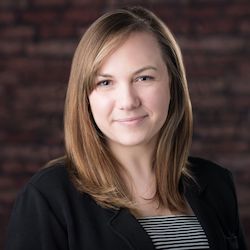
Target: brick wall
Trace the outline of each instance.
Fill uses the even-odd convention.
[[[63,105],[72,56],[80,36],[92,21],[108,9],[127,4],[141,4],[137,1],[99,0],[0,0],[0,141],[1,145],[0,154],[0,249],[2,249],[6,227],[12,205],[18,191],[34,173],[47,161],[64,153],[62,128]],[[145,0],[142,5],[148,7],[157,13],[168,25],[175,35],[182,49],[188,77],[194,112],[194,134],[192,154],[208,158],[219,163],[232,171],[236,181],[240,210],[247,237],[250,243],[250,132],[250,63],[249,59],[250,49],[250,2],[241,0],[163,0]]]

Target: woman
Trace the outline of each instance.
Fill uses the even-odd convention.
[[[68,249],[72,250],[91,249],[218,249],[246,249],[240,225],[234,186],[229,172],[213,163],[201,159],[188,157],[192,133],[192,112],[184,69],[180,51],[172,35],[166,26],[151,12],[142,8],[137,7],[112,11],[104,15],[92,24],[82,38],[75,53],[72,65],[65,106],[65,134],[66,156],[51,163],[34,176],[18,196],[10,222],[7,244],[7,250],[22,249],[38,249],[45,250]]]

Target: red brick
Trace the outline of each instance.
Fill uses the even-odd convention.
[[[66,4],[66,0],[32,0],[32,6],[37,7],[49,7],[53,6],[54,8],[54,6],[58,7],[62,7]]]
[[[1,10],[0,11],[0,23],[3,24],[9,24],[14,22],[15,18],[14,13],[6,10],[5,11]]]
[[[239,192],[238,193],[238,200],[241,205],[245,208],[243,209],[242,210],[242,216],[246,216],[247,215],[250,208],[249,203],[248,205],[249,193],[248,186],[243,184],[242,183],[242,179],[240,179],[236,181],[238,182],[236,183],[241,183],[238,186],[238,190],[242,190]],[[248,181],[249,183],[250,179],[248,179]]]
[[[41,27],[40,26],[39,35],[42,38],[40,39],[57,38],[63,38],[76,37],[77,35],[77,30],[75,26],[73,25],[62,25],[64,26],[59,25],[51,26],[45,25]]]
[[[1,0],[0,3],[0,7],[3,8],[10,7],[8,8],[12,7],[15,7],[15,2],[13,1],[5,0]]]
[[[15,180],[12,178],[4,176],[0,176],[0,190],[9,189],[14,187],[15,185]]]
[[[208,23],[206,19],[204,20],[199,20],[199,22],[198,24],[193,26],[193,31],[202,35],[207,34],[216,34],[217,36],[224,33],[228,34],[230,32],[234,32],[236,31],[238,27],[237,23],[233,20],[228,18],[224,18],[222,19],[210,20]]]
[[[34,35],[34,31],[33,28],[26,26],[20,26],[16,27],[8,27],[1,29],[0,30],[0,35],[1,39],[7,40],[11,39],[12,40],[18,39],[27,40],[31,40]]]
[[[250,105],[250,102],[249,95],[245,95],[247,96],[241,96],[241,97],[236,99],[230,100],[230,105],[232,105],[234,107],[238,107],[242,109],[247,108],[245,109],[249,109]]]
[[[96,8],[94,7],[96,6],[92,6],[92,7],[87,9],[87,10],[84,8],[79,8],[69,9],[64,13],[63,18],[66,22],[83,24],[92,22],[97,18],[101,15],[100,14]]]
[[[250,9],[250,3],[248,2],[243,2],[239,3],[234,3],[230,4],[225,7],[225,14],[226,14],[236,17],[241,16],[245,16],[245,15],[249,17]]]
[[[18,75],[13,73],[14,72],[3,71],[1,72],[0,73],[0,82],[2,83],[0,87],[0,91],[3,91],[3,89],[6,84],[15,86],[16,87],[17,87],[17,83],[19,83]]]
[[[59,41],[54,41],[42,42],[35,44],[30,44],[26,49],[26,53],[31,56],[36,56],[49,57],[47,56],[56,57],[72,57],[74,50],[76,46],[76,43],[71,41],[63,41],[57,40]]]
[[[48,10],[35,10],[33,11],[27,11],[23,12],[20,14],[20,18],[21,22],[32,24],[44,24],[59,23],[58,16],[59,15],[56,11]]]
[[[185,49],[197,51],[197,50],[212,51],[216,51],[220,53],[222,52],[233,51],[238,51],[242,49],[245,45],[247,42],[238,37],[239,38],[231,37],[220,37],[210,36],[212,37],[208,37],[199,39],[179,39],[182,48]]]
[[[168,21],[171,20],[176,20],[175,15],[176,17],[176,12],[175,14],[176,9],[171,5],[152,5],[150,9],[151,10],[155,13],[164,21],[165,21],[166,25],[169,25]]]
[[[244,95],[250,96],[250,87],[248,79],[244,78],[244,76],[247,74],[242,74],[243,77],[239,77],[236,78],[231,80],[231,82],[229,82],[230,88],[234,94],[235,95],[241,97]],[[247,64],[245,69],[250,68],[250,62],[247,68]],[[242,72],[247,72],[245,71],[244,71]]]
[[[8,191],[1,191],[0,194],[0,204],[12,204],[15,199],[17,195],[17,190],[14,190],[12,189]]]
[[[213,142],[209,141],[208,139],[203,141],[204,142],[198,141],[194,142],[192,146],[192,150],[193,154],[201,156],[206,158],[210,158],[215,156],[217,155],[221,155],[240,154],[247,154],[248,151],[249,153],[249,147],[246,142],[240,142],[230,141],[232,142],[225,140],[221,141],[218,139],[214,138]],[[204,137],[199,137],[202,138]]]
[[[28,6],[28,1],[26,0],[11,1],[9,0],[1,0],[0,3],[0,7],[7,8],[11,8],[16,9],[16,8],[20,9],[27,8]]]
[[[246,79],[249,79],[250,75],[250,65],[249,58],[246,58],[246,60],[242,60],[242,61],[238,66],[240,75],[243,77],[249,77]],[[248,85],[249,87],[249,83],[248,81]]]
[[[43,68],[44,67],[46,63],[45,64],[44,60],[35,58],[29,58],[21,56],[7,60],[9,59],[5,60],[5,62],[6,70],[19,72],[22,71],[27,71],[30,67],[30,70],[31,72],[36,71]],[[33,65],[32,66],[32,67],[29,66]]]
[[[243,33],[248,34],[250,33],[250,21],[248,18],[247,20],[243,20],[238,26],[239,27],[239,31]]]
[[[12,161],[8,161],[10,162],[3,163],[1,167],[1,169],[2,173],[12,175],[19,174],[23,172],[24,170],[23,166],[20,163]],[[3,155],[9,159],[11,159],[15,154],[16,156],[15,151],[12,150],[12,152],[10,152],[7,154],[3,152],[2,151],[2,155]]]
[[[180,10],[182,17],[183,15],[185,19],[186,15],[188,19],[199,19],[199,21],[205,19],[210,18],[212,19],[220,15],[220,10],[214,6],[207,7],[209,6],[206,5],[198,5],[200,6],[195,6],[185,7]],[[211,21],[210,19],[209,21]]]
[[[49,160],[51,156],[55,157],[59,156],[58,157],[62,154],[62,150],[60,146],[56,146],[50,147],[47,145],[38,145],[26,144],[22,143],[24,144],[8,146],[6,145],[2,150],[1,155],[5,157],[1,159],[3,159],[7,161],[3,163],[1,167],[2,171],[7,174],[15,173],[16,174],[24,172],[28,163],[41,162],[44,164]],[[15,156],[15,160],[13,160],[13,156]],[[25,165],[24,163],[24,159],[28,159],[25,161]]]
[[[239,177],[241,179],[246,177],[243,176],[248,176],[249,179],[249,172],[245,171],[245,167],[250,165],[250,157],[249,155],[234,153],[229,155],[226,158],[221,156],[221,154],[218,158],[218,161],[223,163],[223,167],[224,166],[231,169],[234,172],[240,172]]]
[[[36,85],[32,84],[34,85],[28,87],[17,90],[15,94],[17,99],[22,105],[14,105],[16,112],[19,112],[31,109],[30,102],[31,98],[27,99],[27,96],[32,96],[32,100],[36,101],[36,105],[35,108],[36,112],[39,112],[44,114],[49,113],[63,113],[65,89],[61,86],[55,84],[42,87],[40,84]],[[46,119],[42,119],[37,118],[30,122],[25,127],[27,130],[37,128],[38,125],[46,126]]]
[[[22,53],[23,51],[23,46],[20,42],[16,41],[0,41],[0,57],[1,55],[4,56],[10,56]]]
[[[9,59],[9,58],[5,60],[5,69],[6,73],[3,75],[11,75],[15,76],[17,75],[22,77],[22,81],[26,81],[26,85],[41,83],[45,86],[47,85],[51,85],[51,82],[61,82],[64,87],[68,80],[70,69],[72,54],[69,59],[55,58],[54,57],[49,60],[45,58],[38,58],[16,57],[13,59]],[[49,71],[52,74],[48,74]],[[19,78],[19,83],[21,80]],[[0,63],[1,65],[1,60]]]
[[[104,1],[102,0],[83,0],[85,1],[81,0],[71,0],[71,4],[73,5],[80,6],[102,6],[104,5]]]
[[[217,137],[223,138],[227,138],[231,137],[237,133],[236,130],[236,128],[232,126],[227,127],[222,130],[221,127],[216,126],[210,127],[200,127],[196,129],[196,133],[202,134],[203,136],[213,138],[219,138]]]

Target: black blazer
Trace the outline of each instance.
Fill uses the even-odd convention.
[[[58,164],[51,167],[43,169],[34,176],[20,193],[16,201],[9,224],[6,250],[111,250],[151,250],[155,249],[149,237],[133,215],[126,209],[106,209],[99,206],[89,195],[79,193],[71,183],[65,165]],[[237,201],[235,191],[230,172],[213,163],[197,158],[190,158],[191,170],[197,181],[197,184],[182,180],[185,196],[202,226],[208,238],[210,249],[216,250],[237,249],[244,250],[246,247],[239,220]]]

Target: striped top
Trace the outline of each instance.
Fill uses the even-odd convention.
[[[172,216],[162,216],[146,217],[138,219],[139,222],[148,234],[152,241],[156,249],[167,250],[189,250],[193,249],[197,250],[204,249],[209,249],[209,246],[207,238],[196,216],[192,215],[191,216],[181,215],[176,215]]]

